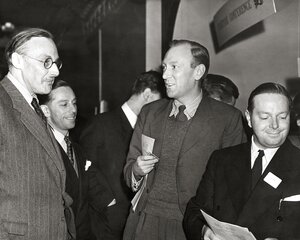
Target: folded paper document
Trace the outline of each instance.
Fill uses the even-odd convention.
[[[248,228],[241,227],[236,225],[220,221],[205,213],[204,211],[200,210],[202,213],[208,225],[217,237],[222,240],[256,240],[256,239],[253,235],[248,229]]]

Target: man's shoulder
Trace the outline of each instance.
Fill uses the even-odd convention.
[[[142,111],[147,112],[156,112],[161,110],[165,110],[169,104],[172,100],[164,98],[165,99],[160,99],[156,101],[154,101],[143,106]]]
[[[230,155],[235,156],[240,156],[237,154],[244,153],[250,151],[251,146],[251,142],[245,142],[247,143],[243,143],[228,147],[227,147],[220,149],[214,151],[214,154],[216,154],[220,156]]]
[[[9,102],[11,105],[12,100],[11,102],[11,97],[6,90],[3,85],[3,81],[5,80],[6,82],[5,78],[1,80],[0,83],[0,103],[3,105],[7,105]]]
[[[106,122],[110,122],[111,120],[120,118],[122,111],[121,107],[118,107],[118,108],[105,112],[98,114],[92,117],[91,118],[89,122],[91,123],[89,124],[94,124]]]
[[[299,158],[300,160],[300,149],[293,144],[290,140],[291,139],[287,138],[284,143],[279,147],[280,151],[284,153],[284,156],[287,156],[288,159],[296,159],[296,161],[300,163]]]
[[[208,105],[209,103],[210,109],[211,111],[218,114],[222,113],[223,114],[230,115],[236,113],[237,115],[237,113],[241,114],[241,111],[238,109],[232,106],[221,101],[216,100],[209,97],[205,97],[204,96],[203,101],[207,102]]]

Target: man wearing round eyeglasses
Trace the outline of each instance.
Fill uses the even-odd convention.
[[[7,45],[5,52],[6,59],[8,64],[9,72],[0,83],[0,194],[0,238],[5,240],[18,238],[26,240],[58,240],[75,239],[75,233],[72,229],[72,222],[65,219],[72,219],[72,213],[69,207],[72,200],[65,192],[65,181],[66,175],[65,170],[58,146],[45,120],[36,98],[36,94],[47,94],[51,91],[54,80],[59,74],[59,70],[62,66],[52,34],[42,29],[32,28],[23,31],[14,36]]]

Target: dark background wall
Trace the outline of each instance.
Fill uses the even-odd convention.
[[[108,17],[101,27],[102,35],[102,50],[103,92],[102,90],[103,99],[107,101],[109,109],[115,108],[117,106],[122,104],[128,97],[134,80],[141,72],[145,71],[145,16],[145,0],[143,1],[128,1],[119,8],[118,11]]]

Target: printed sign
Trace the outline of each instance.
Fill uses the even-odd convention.
[[[294,0],[230,0],[224,4],[214,16],[214,25],[216,33],[219,46],[221,46],[225,43],[230,39],[246,29],[284,8]]]

